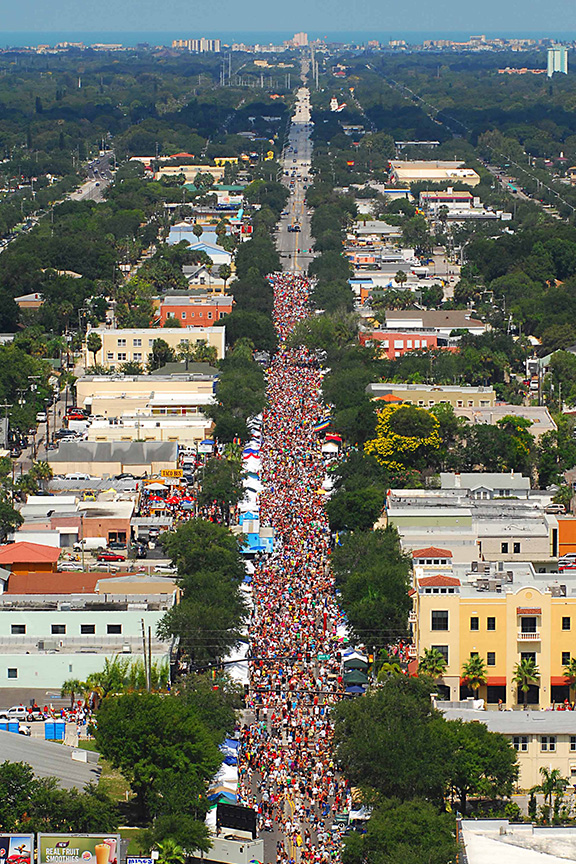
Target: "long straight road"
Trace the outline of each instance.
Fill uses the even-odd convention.
[[[313,181],[310,172],[312,155],[311,128],[311,113],[309,91],[304,87],[298,91],[296,105],[284,154],[282,166],[282,182],[290,190],[290,198],[278,225],[277,248],[281,255],[283,271],[305,272],[311,259],[312,237],[310,230],[310,217],[306,202],[307,187]]]
[[[274,322],[281,346],[267,371],[268,406],[263,415],[261,452],[263,491],[261,495],[260,522],[275,530],[274,555],[256,566],[253,578],[253,610],[250,628],[250,720],[243,730],[239,764],[239,800],[257,809],[264,838],[264,864],[318,864],[339,861],[340,837],[335,817],[349,806],[349,790],[336,772],[332,757],[332,723],[329,707],[342,696],[337,634],[340,619],[328,557],[330,538],[329,528],[323,505],[322,485],[326,471],[316,426],[324,414],[321,389],[322,373],[317,359],[304,348],[287,348],[287,340],[297,323],[310,314],[310,283],[293,260],[292,272],[273,274],[270,279],[274,292]],[[305,115],[308,92],[300,91],[295,117]],[[297,192],[293,188],[290,205],[297,206]]]

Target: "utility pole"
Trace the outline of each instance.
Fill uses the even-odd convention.
[[[147,689],[149,693],[151,690],[151,669],[152,665],[151,648],[151,627],[149,624],[148,629],[148,666],[147,685]]]
[[[146,680],[147,688],[149,691],[149,676],[147,659],[146,638],[146,634],[145,629],[144,620],[142,617],[141,622],[141,627],[143,647],[143,655],[145,676]]]

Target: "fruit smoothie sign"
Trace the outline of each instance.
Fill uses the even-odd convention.
[[[120,841],[119,835],[57,834],[38,834],[38,864],[118,864]]]

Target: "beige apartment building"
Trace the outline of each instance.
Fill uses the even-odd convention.
[[[518,788],[526,791],[542,782],[541,767],[559,770],[562,777],[568,779],[571,785],[576,784],[576,712],[568,711],[490,711],[476,710],[472,707],[444,708],[442,702],[438,702],[437,706],[448,720],[459,720],[484,723],[490,731],[500,733],[507,737],[516,751],[520,770]]]
[[[203,413],[206,406],[213,403],[217,371],[206,364],[194,364],[206,368],[207,371],[177,374],[125,375],[90,375],[79,378],[76,385],[78,406],[89,410],[94,418],[93,425],[98,419],[147,418],[167,418],[206,419]]]
[[[400,384],[389,382],[381,382],[368,385],[367,392],[375,401],[380,401],[384,404],[397,404],[404,403],[427,408],[440,403],[449,403],[455,408],[492,408],[496,400],[496,393],[492,387],[476,386],[427,385],[423,384]]]
[[[225,327],[144,328],[132,328],[122,329],[101,327],[89,329],[87,335],[97,333],[102,341],[102,348],[96,353],[96,361],[101,367],[116,368],[121,364],[129,361],[141,363],[145,365],[152,350],[155,339],[162,339],[177,352],[182,343],[189,342],[193,345],[204,343],[217,349],[218,360],[225,356]],[[89,352],[85,341],[83,347],[84,365],[87,369],[94,364],[94,356]]]
[[[193,183],[198,173],[209,174],[213,177],[215,183],[219,183],[224,178],[225,172],[225,167],[221,165],[217,166],[205,165],[167,165],[160,167],[156,174],[156,179],[163,177],[172,177],[184,175],[186,183]]]

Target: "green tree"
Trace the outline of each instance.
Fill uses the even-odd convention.
[[[444,656],[437,648],[425,648],[423,655],[419,658],[418,667],[418,673],[431,678],[435,680],[442,677],[446,669],[447,664]]]
[[[390,640],[404,635],[407,631],[408,614],[412,606],[408,593],[410,581],[411,561],[401,551],[398,532],[392,525],[375,531],[357,531],[345,537],[341,546],[336,547],[332,563],[336,583],[341,593],[343,607],[347,615],[349,625],[359,642],[379,647],[389,644]]]
[[[78,679],[68,679],[61,685],[61,695],[63,698],[68,695],[70,696],[70,707],[74,707],[76,695],[84,692],[84,683]]]
[[[184,850],[171,838],[167,838],[167,839],[159,843],[157,847],[159,855],[158,856],[158,864],[185,864],[187,856]]]
[[[554,810],[556,815],[559,808],[556,804],[562,797],[569,783],[567,779],[562,777],[560,769],[546,766],[541,766],[539,770],[542,778],[540,785],[536,788],[544,795],[544,813],[546,821],[549,821],[554,797],[555,803]]]
[[[102,347],[102,340],[99,334],[95,331],[91,331],[88,335],[86,341],[87,350],[93,355],[93,361],[95,366],[97,362],[96,356],[101,349]]]
[[[226,523],[229,524],[230,518],[230,508],[235,506],[240,501],[244,494],[242,466],[230,460],[213,458],[206,461],[203,469],[201,489],[198,498],[200,506],[206,506],[216,502],[221,506]]]
[[[403,861],[413,864],[445,864],[456,859],[458,849],[455,837],[455,820],[452,814],[439,812],[436,806],[422,799],[401,802],[396,799],[389,799],[379,804],[372,814],[365,833],[353,831],[345,835],[342,856],[343,864],[365,864],[372,861],[381,864],[393,864]]]
[[[463,676],[468,686],[475,694],[476,699],[478,698],[479,688],[487,684],[487,670],[485,662],[478,654],[472,656],[462,664],[462,668]]]
[[[197,667],[213,665],[239,642],[241,628],[246,616],[245,604],[239,587],[245,573],[237,539],[226,527],[196,518],[182,525],[164,539],[164,548],[178,569],[178,579],[182,592],[181,602],[166,613],[158,625],[158,634],[164,639],[178,638],[180,650]]]
[[[465,722],[461,720],[447,722],[449,733],[452,739],[452,752],[450,762],[449,786],[460,799],[460,812],[465,818],[467,810],[467,800],[469,795],[478,795],[491,798],[510,795],[513,790],[513,783],[518,778],[519,770],[516,753],[509,740],[502,734],[489,731],[483,722]]]
[[[94,732],[98,749],[129,781],[143,816],[148,821],[165,817],[169,820],[191,818],[196,848],[207,850],[209,846],[206,828],[202,820],[207,809],[205,794],[206,783],[218,769],[221,763],[221,755],[208,729],[198,717],[192,706],[175,696],[162,696],[155,694],[139,693],[109,697],[103,701],[98,712],[98,722]]]
[[[408,279],[407,275],[404,270],[399,270],[396,274],[394,278],[396,283],[402,287],[407,281]]]
[[[394,797],[404,801],[422,796],[438,803],[442,802],[451,764],[451,742],[442,716],[431,706],[430,693],[433,686],[431,680],[404,676],[391,676],[380,687],[369,690],[363,698],[340,702],[334,712],[335,724],[335,753],[351,784],[366,790],[368,795],[379,799]]]
[[[516,664],[514,672],[513,681],[523,693],[523,702],[525,709],[527,706],[528,694],[530,686],[538,684],[540,675],[538,667],[535,660],[529,657],[524,657]]]
[[[148,360],[148,368],[150,372],[159,369],[169,363],[175,361],[175,353],[173,348],[171,348],[165,340],[159,338],[154,340],[151,353]]]
[[[219,277],[224,281],[224,288],[226,291],[226,286],[229,279],[232,274],[232,270],[229,264],[222,264],[219,268],[218,273]]]

